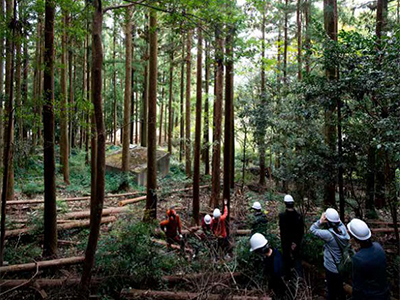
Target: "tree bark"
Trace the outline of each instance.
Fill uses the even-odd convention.
[[[69,118],[68,116],[69,122],[69,131],[68,136],[69,134],[68,143],[69,147],[68,156],[71,152],[71,148],[75,148],[76,125],[76,121],[77,107],[74,103],[74,84],[76,77],[76,66],[74,69],[74,60],[73,51],[69,50],[68,54],[69,76],[69,108],[68,112]],[[75,62],[76,64],[76,60],[75,58]]]
[[[148,105],[149,99],[149,85],[150,85],[148,76],[149,68],[149,33],[150,35],[149,29],[147,25],[145,25],[146,29],[146,41],[144,59],[144,74],[142,106],[141,115],[141,126],[140,141],[142,147],[147,147],[148,137],[148,110],[149,103]],[[148,20],[148,16],[146,13],[146,20]]]
[[[215,207],[218,205],[220,198],[220,192],[221,188],[220,183],[220,174],[221,152],[221,132],[222,112],[223,90],[223,55],[224,57],[223,49],[224,45],[223,40],[221,34],[221,28],[217,26],[215,36],[216,34],[216,73],[215,84],[216,94],[214,106],[214,117],[213,146],[212,169],[212,187],[210,203],[210,207]]]
[[[67,34],[66,29],[68,25],[68,13],[64,10],[62,11],[63,17],[63,29],[61,41],[62,48],[61,59],[61,84],[60,107],[60,142],[59,140],[60,148],[60,162],[62,170],[64,181],[68,186],[70,182],[69,177],[69,170],[68,153],[69,149],[68,142],[68,124],[67,101],[68,94],[67,89],[68,88],[67,81]]]
[[[305,0],[304,4],[304,8],[305,12],[304,11],[305,17],[304,15],[305,21],[305,68],[306,74],[310,74],[310,55],[311,43],[310,30],[311,10],[311,0]]]
[[[298,71],[298,80],[302,80],[302,33],[301,14],[301,4],[302,6],[301,0],[297,0],[296,14],[297,32],[297,51]]]
[[[283,83],[286,87],[287,83],[287,66],[288,46],[288,17],[289,11],[288,0],[285,0],[284,23],[284,44],[283,63]]]
[[[336,145],[335,141],[336,137],[336,129],[333,120],[333,116],[336,105],[336,99],[331,101],[328,108],[325,112],[325,142],[330,150],[329,156],[327,160],[327,165],[326,169],[329,174],[326,179],[326,182],[324,186],[324,204],[327,206],[335,206],[335,182],[334,169],[332,155],[336,150]],[[337,4],[336,0],[324,0],[324,26],[326,33],[330,40],[337,41]],[[326,66],[325,70],[328,80],[337,80],[337,69],[334,67]]]
[[[64,258],[52,260],[43,261],[32,263],[13,265],[2,267],[0,267],[0,273],[3,274],[15,272],[20,272],[33,271],[33,270],[46,268],[53,267],[57,267],[69,265],[79,264],[83,262],[84,258],[85,257],[78,256],[80,257],[74,257]]]
[[[199,225],[200,198],[200,162],[201,140],[201,124],[202,102],[202,53],[203,49],[202,44],[202,30],[200,25],[197,30],[198,35],[197,58],[197,68],[196,91],[196,102],[195,137],[194,160],[194,166],[193,189],[193,220],[196,225]]]
[[[149,102],[148,125],[148,142],[147,155],[148,159],[147,166],[147,189],[146,210],[144,219],[149,221],[157,218],[157,180],[156,157],[156,134],[157,112],[157,37],[157,14],[155,10],[150,10],[149,41],[150,50],[149,63],[149,86],[153,87],[149,91]]]
[[[206,39],[205,44],[205,93],[204,116],[204,122],[203,145],[203,151],[202,155],[205,166],[205,175],[209,175],[210,172],[209,141],[209,96],[210,70],[209,46]]]
[[[102,38],[102,27],[103,17],[102,4],[101,0],[94,0],[93,3],[94,6],[92,32],[92,45],[93,49],[92,56],[92,98],[96,122],[97,136],[97,155],[96,178],[96,186],[95,197],[91,198],[90,230],[87,248],[85,254],[85,258],[80,286],[83,293],[87,295],[90,283],[92,269],[94,265],[94,261],[100,230],[101,219],[104,199],[105,187],[105,132],[102,105],[102,71],[103,61]]]
[[[172,141],[173,121],[173,114],[172,110],[173,110],[172,106],[173,100],[173,80],[174,54],[174,50],[172,49],[170,53],[170,59],[169,80],[169,91],[168,112],[168,151],[171,156],[172,154]]]
[[[2,149],[4,149],[4,124],[1,120],[3,120],[4,111],[3,110],[3,102],[5,101],[4,88],[4,38],[2,34],[0,37],[0,167],[1,169],[3,166],[3,154],[1,150]],[[4,4],[4,0],[0,0],[0,17],[5,18]]]
[[[126,13],[125,44],[125,48],[126,52],[125,55],[126,59],[125,64],[125,83],[124,106],[124,119],[122,149],[122,171],[124,174],[124,179],[123,188],[128,190],[129,186],[129,160],[130,156],[129,152],[130,140],[130,121],[131,107],[130,109],[131,102],[132,72],[132,17],[132,7],[128,7]]]
[[[266,86],[265,77],[265,34],[266,18],[265,13],[266,15],[266,8],[264,4],[262,15],[262,25],[261,29],[262,33],[261,64],[261,106],[264,107],[266,106],[266,89],[265,84]],[[266,125],[263,125],[260,133],[259,140],[259,152],[260,158],[259,156],[260,174],[259,183],[261,186],[265,186],[266,182],[265,176],[266,172],[265,155],[266,150],[265,139],[266,129]],[[287,16],[285,13],[285,19],[287,23]]]
[[[45,9],[45,40],[44,63],[44,99],[43,112],[44,144],[44,177],[45,189],[44,196],[45,200],[44,209],[44,234],[43,257],[53,257],[57,256],[57,223],[56,219],[57,215],[56,204],[56,183],[55,176],[54,129],[55,125],[54,116],[54,30],[55,4],[54,0],[46,0]]]
[[[181,71],[180,92],[180,143],[179,160],[182,161],[182,158],[184,154],[185,149],[184,132],[184,69],[185,59],[184,61],[185,51],[184,34],[182,31],[182,58]]]
[[[16,115],[17,135],[17,139],[19,147],[22,147],[23,139],[22,112],[22,103],[21,99],[22,93],[21,79],[22,75],[21,69],[22,61],[21,42],[22,38],[21,32],[18,31],[16,34],[15,48],[16,54],[15,52],[16,57],[15,78],[15,91],[16,95],[15,99],[16,109]],[[18,8],[19,12],[19,19],[21,19],[21,8],[20,4]]]
[[[191,30],[188,30],[187,37],[187,45],[186,49],[187,53],[186,60],[186,91],[185,114],[185,137],[186,141],[185,154],[185,171],[187,176],[189,177],[192,175],[191,166],[191,135],[190,137],[191,131],[191,90],[191,56],[192,38],[192,34]]]
[[[115,146],[117,143],[117,125],[118,127],[117,112],[118,108],[117,103],[117,84],[116,57],[116,47],[117,27],[117,22],[116,13],[114,13],[114,17],[113,30],[114,28],[113,37],[113,141]]]

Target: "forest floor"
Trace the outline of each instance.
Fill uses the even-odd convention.
[[[282,198],[284,194],[278,192],[272,183],[264,189],[251,191],[257,185],[253,183],[242,187],[237,185],[232,193],[229,229],[231,233],[230,243],[232,248],[229,258],[216,258],[212,250],[213,246],[206,246],[200,242],[195,234],[185,234],[187,252],[182,256],[178,250],[170,252],[159,242],[165,239],[157,229],[157,224],[148,228],[141,226],[145,202],[141,200],[127,206],[127,210],[102,217],[110,221],[102,225],[92,291],[93,299],[142,299],[147,297],[161,299],[212,299],[213,295],[228,297],[239,296],[243,299],[255,299],[272,296],[260,274],[260,265],[254,264],[254,258],[250,255],[248,240],[251,234],[245,231],[239,234],[237,230],[249,228],[250,206],[255,201],[259,201],[265,208],[269,221],[268,238],[274,247],[279,247],[278,213],[284,209]],[[0,274],[0,299],[77,299],[71,286],[76,285],[81,273],[81,264],[69,266]],[[7,207],[7,231],[29,228],[28,234],[19,234],[8,238],[6,245],[6,253],[5,260],[11,265],[40,261],[42,252],[43,204],[14,204]],[[159,181],[158,205],[157,214],[159,222],[163,219],[168,208],[174,207],[182,219],[183,229],[187,230],[193,226],[191,216],[192,190],[176,192],[171,191],[191,187],[191,179],[187,179],[178,163],[172,163],[171,174]],[[299,278],[291,282],[292,299],[324,299],[324,277],[322,265],[322,244],[307,233],[304,239],[304,279]],[[59,231],[58,258],[83,257],[89,230],[87,225],[82,225],[89,217],[83,214],[77,227]],[[58,199],[88,195],[90,180],[88,166],[84,166],[82,155],[78,153],[71,166],[71,185],[66,187],[58,177]],[[395,253],[395,241],[392,233],[381,232],[374,237],[385,247],[388,258],[388,270],[394,296],[398,296],[396,289],[399,273],[399,258]],[[25,173],[25,177],[17,177],[17,188],[16,198],[20,200],[30,198],[43,199],[43,195],[37,187],[40,181],[36,173]],[[58,218],[61,225],[78,221],[71,215],[89,211],[89,199],[80,201],[58,201]],[[143,195],[143,188],[132,186],[131,190],[139,193],[124,197],[110,197],[105,199],[104,209],[119,208],[120,200],[137,198]],[[300,208],[304,214],[307,228],[317,219],[322,211],[317,205]],[[205,187],[201,191],[201,215],[212,212],[213,208],[209,207],[210,189]],[[118,192],[119,174],[107,173],[107,193]],[[47,279],[62,279],[61,284],[53,288]],[[378,211],[379,219],[388,222],[386,211]],[[172,295],[156,295],[153,291],[174,291]],[[210,185],[210,176],[203,176],[201,185]],[[141,294],[137,290],[147,290],[147,295]],[[26,186],[27,177],[30,177],[30,186]],[[119,294],[124,287],[124,295]],[[128,288],[136,289],[128,293]],[[193,259],[193,253],[199,254]],[[16,278],[24,281],[16,282]],[[180,292],[193,294],[178,294]],[[30,171],[37,169],[30,167]]]

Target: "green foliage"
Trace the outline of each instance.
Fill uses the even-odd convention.
[[[173,252],[165,254],[165,248],[154,244],[151,240],[151,235],[154,230],[155,224],[149,224],[141,222],[136,223],[129,221],[120,221],[107,235],[103,235],[99,242],[97,256],[96,260],[97,264],[97,275],[107,277],[107,281],[105,293],[109,295],[111,291],[119,292],[122,287],[127,285],[135,287],[153,286],[156,284],[160,284],[160,280],[163,275],[170,272],[176,266],[178,259]]]
[[[303,238],[302,247],[302,255],[304,260],[316,266],[320,269],[322,269],[323,265],[323,257],[324,241],[316,237],[310,233],[306,233]]]
[[[5,248],[4,259],[6,261],[11,265],[16,264],[30,263],[33,259],[37,259],[41,257],[42,251],[41,247],[36,244],[38,243],[32,243],[24,244],[16,242],[9,242]]]

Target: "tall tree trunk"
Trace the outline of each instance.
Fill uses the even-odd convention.
[[[129,186],[129,153],[130,125],[130,117],[131,111],[130,107],[131,101],[132,73],[131,74],[132,65],[132,7],[128,7],[126,13],[125,46],[126,53],[125,54],[126,59],[125,64],[125,83],[124,106],[124,119],[122,149],[122,171],[124,174],[124,179],[123,188],[128,190]]]
[[[86,93],[86,98],[89,103],[91,102],[91,89],[92,87],[91,78],[90,53],[91,52],[90,37],[88,33],[87,41],[86,60],[87,64],[86,71],[86,80],[87,80],[86,84],[87,88]],[[90,132],[92,127],[90,126],[91,122],[90,117],[90,111],[87,111],[86,116],[85,114],[86,120],[86,124],[87,124],[85,132],[85,139],[86,161],[87,166],[89,163],[89,137],[91,136]],[[89,20],[87,23],[87,30],[89,33]]]
[[[93,48],[92,57],[92,99],[94,107],[97,135],[97,150],[96,183],[95,197],[91,197],[90,232],[85,257],[80,285],[81,289],[85,295],[88,295],[92,269],[94,265],[94,261],[100,230],[100,226],[104,199],[105,185],[105,132],[102,105],[102,69],[103,61],[102,38],[102,28],[103,14],[101,0],[93,0],[94,7],[92,31],[92,44]]]
[[[187,69],[186,70],[186,90],[185,121],[186,125],[185,130],[186,147],[185,156],[185,171],[187,176],[190,177],[192,172],[191,169],[191,139],[190,135],[191,131],[191,91],[191,50],[192,36],[191,30],[188,30],[187,37],[187,47],[186,52],[187,50],[186,65]]]
[[[135,95],[134,89],[135,83],[135,69],[133,66],[131,69],[131,79],[132,77],[131,83],[132,81],[131,90],[131,114],[130,133],[130,143],[134,145],[134,135],[135,115],[135,99],[134,95]],[[134,61],[134,47],[135,49],[134,42],[134,38],[136,29],[135,25],[132,25],[132,37],[131,48],[132,48],[131,52],[132,62]]]
[[[148,106],[149,98],[148,100],[149,86],[148,79],[149,62],[146,57],[144,70],[143,95],[142,99],[141,122],[141,127],[140,138],[141,146],[143,147],[147,147],[148,129]],[[148,47],[146,51],[148,54]]]
[[[281,62],[281,47],[282,49],[281,40],[281,27],[279,23],[278,24],[278,30],[277,49],[277,68],[276,73],[277,79],[277,87],[278,93],[280,90],[281,84],[281,80],[282,72],[281,74],[282,69]]]
[[[225,91],[225,102],[224,145],[224,158],[223,162],[224,166],[223,181],[223,199],[228,201],[228,210],[229,212],[230,200],[231,175],[232,169],[231,171],[232,163],[231,165],[232,157],[232,142],[233,136],[232,127],[232,123],[231,116],[232,118],[233,100],[233,48],[234,28],[230,26],[226,39],[226,71],[225,78],[226,76]]]
[[[149,43],[150,48],[149,65],[149,84],[152,88],[149,91],[149,101],[148,124],[148,143],[147,154],[148,158],[147,167],[147,192],[145,220],[149,220],[156,219],[157,215],[157,195],[156,191],[157,187],[156,151],[156,134],[157,112],[157,29],[157,14],[155,10],[150,10]]]
[[[301,0],[297,0],[296,14],[297,32],[297,51],[298,71],[298,80],[302,80],[302,33],[301,14],[301,4],[302,6]]]
[[[223,55],[224,57],[223,49],[224,45],[223,40],[221,36],[221,28],[217,26],[215,36],[216,34],[216,73],[215,84],[216,96],[214,106],[214,121],[213,144],[212,172],[212,185],[210,206],[215,208],[218,204],[220,199],[220,192],[221,188],[220,183],[220,174],[221,152],[221,133],[222,113],[223,91]]]
[[[262,34],[261,65],[261,106],[264,107],[266,106],[266,93],[265,70],[265,34],[266,18],[265,13],[266,8],[264,4],[262,15],[262,26],[261,28]],[[265,157],[266,147],[265,142],[266,126],[263,126],[260,132],[259,141],[259,151],[260,159],[259,157],[260,173],[259,183],[261,186],[265,186],[266,181],[265,177],[266,171]],[[285,19],[287,16],[285,13]]]
[[[29,60],[28,43],[27,39],[24,39],[23,54],[23,73],[22,94],[22,104],[25,108],[27,104],[28,106],[28,86]],[[23,138],[28,139],[28,129],[29,127],[27,123],[23,121],[22,125],[23,127]],[[2,85],[0,82],[0,90],[2,90]],[[2,96],[2,92],[0,92],[0,100]],[[0,56],[3,53],[0,49]],[[2,68],[2,63],[0,63],[0,68]],[[24,23],[26,20],[24,16],[24,18]],[[25,35],[27,34],[25,28]],[[1,116],[2,115],[0,111],[0,118]],[[1,99],[0,101],[0,106],[1,104]],[[0,148],[1,146],[1,141],[0,143]],[[2,122],[0,122],[1,126]],[[0,131],[1,133],[1,129],[0,127]],[[1,73],[0,76],[2,76]]]
[[[159,118],[159,132],[158,141],[158,145],[161,146],[162,142],[162,126],[164,110],[164,103],[165,102],[161,101],[160,113]],[[162,96],[164,93],[164,86],[162,89]],[[164,97],[160,98],[163,99],[163,98]]]
[[[17,138],[19,147],[21,147],[23,142],[22,117],[23,119],[22,112],[22,100],[21,102],[22,92],[21,80],[22,74],[21,70],[22,64],[21,38],[22,39],[21,33],[17,32],[16,41],[15,40],[16,51],[15,55],[16,55],[15,79],[15,88],[16,98],[15,102],[16,106],[16,116],[17,134]],[[21,19],[21,8],[19,4],[19,15],[19,19]]]
[[[76,122],[75,123],[76,118],[77,108],[74,102],[74,85],[76,74],[76,66],[74,69],[74,60],[73,51],[69,50],[68,54],[69,76],[69,111],[68,109],[69,115],[69,143],[68,141],[69,149],[69,155],[71,152],[71,148],[75,148]],[[76,62],[76,57],[75,59],[75,64]]]
[[[335,141],[336,137],[336,131],[333,119],[333,115],[336,107],[336,98],[329,103],[329,108],[325,112],[325,142],[330,150],[330,153],[327,161],[327,165],[326,169],[328,173],[324,188],[324,204],[327,206],[335,206],[335,186],[334,165],[332,156],[336,149],[336,145]],[[324,28],[330,40],[337,41],[337,4],[336,0],[324,0]],[[326,66],[325,70],[328,80],[337,80],[337,71],[336,67]]]
[[[135,113],[136,124],[135,129],[135,144],[138,145],[139,139],[139,102],[138,91],[135,92],[136,96],[136,100]]]
[[[284,44],[283,63],[283,83],[286,87],[287,83],[287,66],[288,46],[288,20],[289,8],[288,4],[289,0],[285,0],[285,4],[284,21]],[[325,1],[327,0],[323,0]]]
[[[172,104],[173,100],[173,76],[174,56],[174,50],[172,49],[170,53],[170,59],[169,80],[169,91],[168,112],[168,151],[171,156],[172,154],[172,140],[173,122]]]
[[[67,84],[67,34],[66,29],[68,26],[68,13],[63,9],[63,25],[62,42],[61,65],[62,63],[61,72],[61,81],[60,118],[60,162],[62,170],[64,181],[66,184],[70,184],[69,177],[69,173],[68,150],[69,150],[68,143],[68,123],[67,102],[67,98],[68,94],[67,89],[68,85]]]
[[[181,71],[180,92],[180,143],[179,160],[182,161],[182,158],[184,154],[185,149],[184,134],[184,71],[185,59],[184,61],[185,54],[185,50],[184,35],[182,31],[182,58]]]
[[[117,103],[117,81],[116,58],[116,47],[117,27],[117,23],[116,15],[114,12],[114,17],[113,30],[114,28],[113,37],[113,141],[115,146],[117,143],[117,128],[118,124],[117,117],[117,112],[118,108]]]
[[[44,235],[43,256],[48,257],[53,257],[57,255],[57,224],[56,217],[57,213],[56,206],[56,191],[55,168],[55,162],[54,145],[55,141],[54,132],[55,123],[54,118],[54,30],[55,4],[54,0],[46,0],[45,9],[45,41],[44,64],[44,93],[43,116],[44,140],[44,178],[45,190],[44,194],[45,199],[44,210]]]
[[[202,53],[203,49],[202,44],[202,31],[200,25],[197,30],[198,35],[197,58],[197,67],[196,90],[196,108],[195,131],[194,161],[193,191],[193,220],[196,225],[199,225],[200,197],[199,198],[200,186],[200,165],[201,131],[201,123],[202,101]]]
[[[0,35],[0,169],[1,168],[3,167],[3,154],[1,150],[2,149],[4,149],[3,145],[4,141],[4,124],[1,120],[3,120],[4,119],[3,114],[4,114],[3,109],[3,103],[5,99],[4,90],[4,39],[3,35]],[[1,18],[5,18],[4,15],[5,14],[4,7],[4,0],[0,0],[0,14]]]
[[[305,68],[306,74],[310,74],[310,55],[311,43],[310,30],[311,10],[311,0],[305,0],[304,5],[304,11],[305,17],[304,15],[305,21],[305,52],[306,50],[305,57]]]
[[[205,42],[205,93],[204,116],[204,122],[203,145],[203,159],[205,166],[205,175],[209,175],[210,171],[209,142],[209,95],[210,71],[210,67],[209,46],[206,40]]]
[[[6,101],[6,107],[5,111],[7,114],[7,119],[5,123],[5,141],[4,154],[3,158],[4,160],[3,164],[4,168],[3,173],[3,187],[1,197],[1,226],[0,233],[1,237],[0,246],[0,266],[2,266],[4,258],[5,234],[6,204],[8,197],[9,182],[10,178],[9,174],[11,166],[13,153],[12,148],[12,141],[14,116],[13,101],[13,88],[14,74],[13,70],[14,54],[15,23],[16,17],[16,10],[15,5],[17,5],[10,0],[6,0],[6,16],[5,20],[8,25],[8,32],[10,35],[6,40],[6,87],[5,91]]]

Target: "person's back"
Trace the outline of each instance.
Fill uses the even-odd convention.
[[[266,234],[267,230],[268,221],[267,217],[264,212],[260,211],[256,211],[253,215],[252,228],[251,226],[252,232],[252,234],[259,232],[260,233]]]
[[[389,290],[386,275],[386,258],[385,253],[380,244],[374,242],[368,247],[362,248],[354,255],[352,260],[353,262],[353,300],[384,300],[389,299]]]
[[[294,210],[286,210],[279,214],[279,222],[282,244],[289,244],[289,246],[293,242],[299,245],[300,244],[304,234],[304,223],[301,215],[297,211],[293,209]]]

